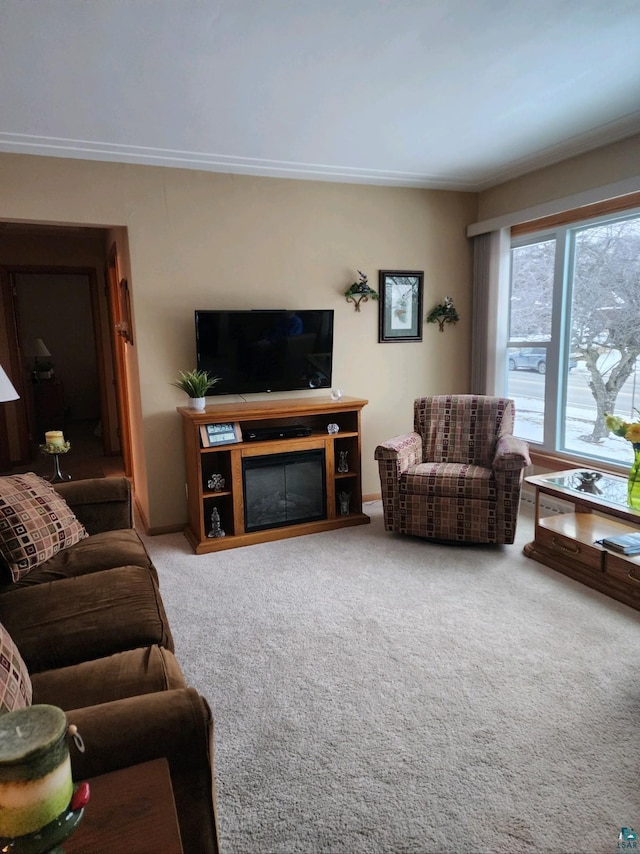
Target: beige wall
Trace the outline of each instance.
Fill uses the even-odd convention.
[[[533,171],[523,176],[496,186],[481,193],[479,197],[478,221],[487,220],[553,200],[640,176],[640,134],[619,142],[605,146],[545,168]]]
[[[139,460],[135,479],[142,509],[153,530],[185,522],[184,461],[180,420],[174,408],[185,403],[184,397],[169,385],[178,370],[195,367],[193,312],[195,308],[333,308],[335,312],[334,384],[347,394],[370,399],[363,413],[363,488],[366,495],[380,492],[373,452],[377,442],[411,428],[413,399],[423,393],[468,391],[470,364],[471,260],[465,227],[477,218],[477,197],[473,194],[263,178],[18,155],[0,155],[0,219],[127,228],[135,333],[135,345],[128,357],[140,380],[140,430],[134,440]],[[441,334],[436,325],[425,324],[422,343],[378,344],[378,306],[370,301],[358,314],[344,301],[343,292],[356,278],[356,268],[366,272],[376,287],[378,269],[417,269],[425,271],[425,314],[448,293],[453,296],[462,321]]]

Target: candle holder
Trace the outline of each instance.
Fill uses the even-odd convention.
[[[54,444],[48,443],[40,446],[41,452],[52,456],[53,460],[53,475],[49,478],[45,478],[50,483],[68,482],[72,479],[70,475],[64,475],[60,469],[59,454],[66,454],[71,448],[70,442],[67,441],[62,444]]]
[[[0,851],[10,854],[64,854],[64,850],[59,846],[73,833],[84,814],[84,805],[73,810],[71,803],[60,815],[47,825],[39,830],[23,836],[12,838],[0,837]]]

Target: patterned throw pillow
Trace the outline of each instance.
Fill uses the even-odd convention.
[[[13,580],[17,581],[35,567],[44,562],[60,551],[78,542],[89,535],[62,497],[44,480],[33,473],[19,475],[0,477],[0,554],[9,566]]]
[[[32,685],[27,669],[16,647],[6,629],[0,623],[0,714],[29,706],[32,700]]]

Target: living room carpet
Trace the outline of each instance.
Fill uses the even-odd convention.
[[[144,539],[158,570],[178,656],[188,681],[209,700],[214,713],[219,820],[223,854],[358,852],[393,854],[528,852],[603,854],[616,851],[621,828],[640,828],[640,614],[522,555],[522,545],[532,538],[532,512],[524,505],[515,546],[444,546],[384,532],[379,501],[364,506],[372,524],[196,557],[180,533]]]

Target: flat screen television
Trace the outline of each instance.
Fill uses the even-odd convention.
[[[195,310],[197,368],[219,377],[220,381],[215,387],[215,394],[237,394],[327,388],[331,387],[333,343],[333,310],[300,310],[296,311],[274,310]]]

